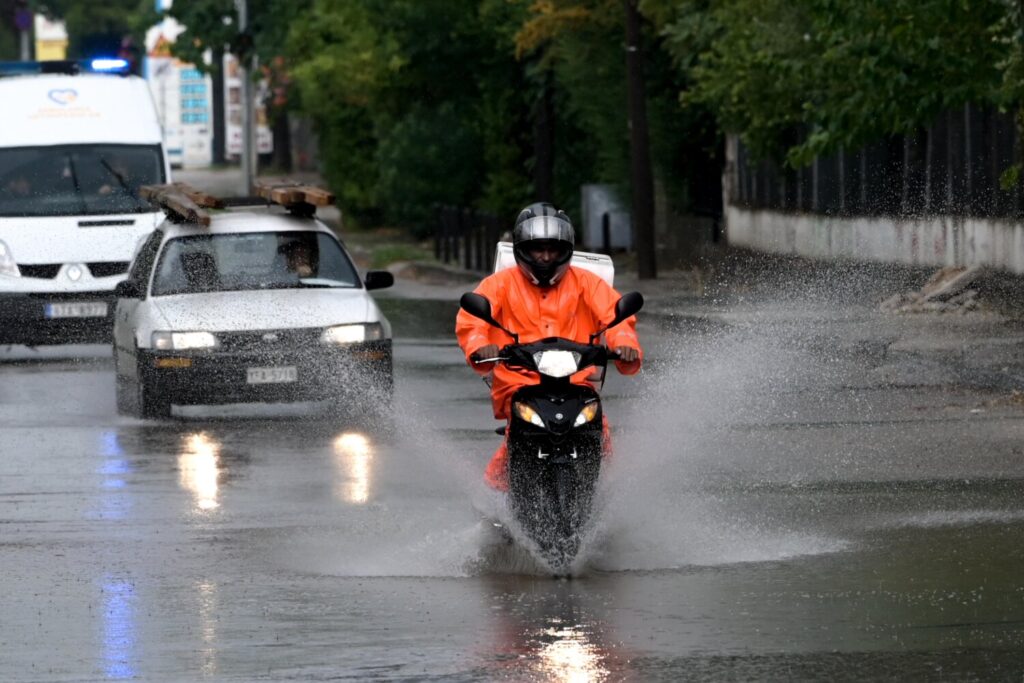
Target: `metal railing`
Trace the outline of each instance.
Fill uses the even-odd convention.
[[[435,234],[435,258],[447,264],[457,264],[467,270],[484,273],[493,270],[496,245],[506,228],[495,214],[463,207],[449,206],[438,206],[437,211],[437,228]]]
[[[1024,214],[1024,199],[1019,182],[1012,189],[1001,189],[1000,178],[1014,162],[1014,153],[1021,142],[1011,113],[969,105],[941,114],[934,123],[911,134],[893,136],[857,150],[816,158],[812,164],[795,170],[770,161],[754,161],[743,145],[739,144],[729,200],[734,205],[752,208],[820,213],[829,215],[914,217],[928,215],[1015,218]]]

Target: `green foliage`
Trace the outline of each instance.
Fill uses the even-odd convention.
[[[322,137],[326,173],[349,211],[365,221],[387,221],[426,230],[436,203],[472,204],[496,210],[508,210],[509,186],[524,187],[524,179],[511,170],[519,156],[519,120],[525,110],[519,96],[507,86],[519,69],[512,56],[509,24],[515,10],[493,1],[478,5],[444,0],[354,0],[344,3],[316,0],[310,12],[293,23],[288,46],[303,109],[314,118]]]
[[[101,2],[82,2],[78,0],[41,0],[32,4],[38,11],[64,20],[69,39],[68,58],[88,57],[117,50],[126,37],[130,37],[136,47],[137,57],[141,58],[144,51],[142,47],[146,29],[159,19],[152,0],[105,0]]]
[[[679,66],[689,73],[694,85],[682,96],[685,103],[708,106],[725,129],[737,132],[752,150],[763,157],[784,154],[791,165],[807,164],[813,157],[890,134],[905,133],[931,121],[942,110],[969,102],[1006,102],[1009,92],[1003,81],[1010,55],[1006,0],[807,0],[797,3],[780,0],[681,0],[675,13],[663,2],[651,0],[652,10],[661,19],[667,42]],[[805,133],[800,144],[787,147],[797,130]]]

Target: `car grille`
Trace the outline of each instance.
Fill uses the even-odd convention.
[[[129,262],[122,261],[116,262],[98,262],[86,264],[92,276],[98,278],[105,277],[109,277],[126,273],[129,267]]]
[[[23,277],[39,279],[55,279],[64,264],[18,264],[19,271]],[[92,276],[96,278],[109,277],[127,273],[130,263],[122,260],[117,262],[95,262],[86,264]]]
[[[301,329],[224,332],[215,333],[219,341],[222,350],[232,352],[267,352],[305,349],[314,347],[320,344],[321,328],[305,328]]]
[[[42,279],[51,279],[55,278],[63,264],[18,264],[19,271],[23,277]]]

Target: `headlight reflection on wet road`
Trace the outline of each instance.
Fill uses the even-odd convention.
[[[137,673],[134,667],[136,654],[135,649],[137,639],[134,608],[135,596],[134,586],[131,581],[107,575],[101,585],[103,600],[103,649],[104,671],[107,678],[119,680],[135,678]]]
[[[221,443],[204,432],[200,432],[184,436],[182,450],[178,457],[179,477],[180,485],[194,495],[196,505],[200,510],[207,511],[219,508],[218,495],[219,490],[218,481],[220,473],[220,455]]]
[[[218,607],[217,594],[218,585],[214,582],[207,580],[201,580],[196,585],[199,609],[200,629],[202,644],[200,651],[200,669],[205,677],[217,675],[217,655],[218,651],[217,632],[217,611]]]
[[[367,437],[359,433],[347,432],[336,437],[333,443],[336,464],[341,480],[335,490],[337,497],[346,502],[356,504],[364,504],[369,501],[372,479],[373,451],[372,443]]]
[[[609,671],[603,665],[601,652],[588,638],[587,633],[580,628],[563,625],[557,625],[543,630],[540,634],[541,645],[538,651],[540,672],[546,679],[566,683],[581,683],[591,681],[600,681],[607,678]]]

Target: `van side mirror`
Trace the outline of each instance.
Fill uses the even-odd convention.
[[[363,282],[367,290],[371,290],[387,288],[393,286],[394,282],[394,277],[392,273],[388,271],[381,271],[368,271]]]
[[[120,282],[115,286],[114,293],[117,298],[134,299],[139,299],[143,298],[143,293],[142,289],[136,281],[130,280],[125,280]]]

